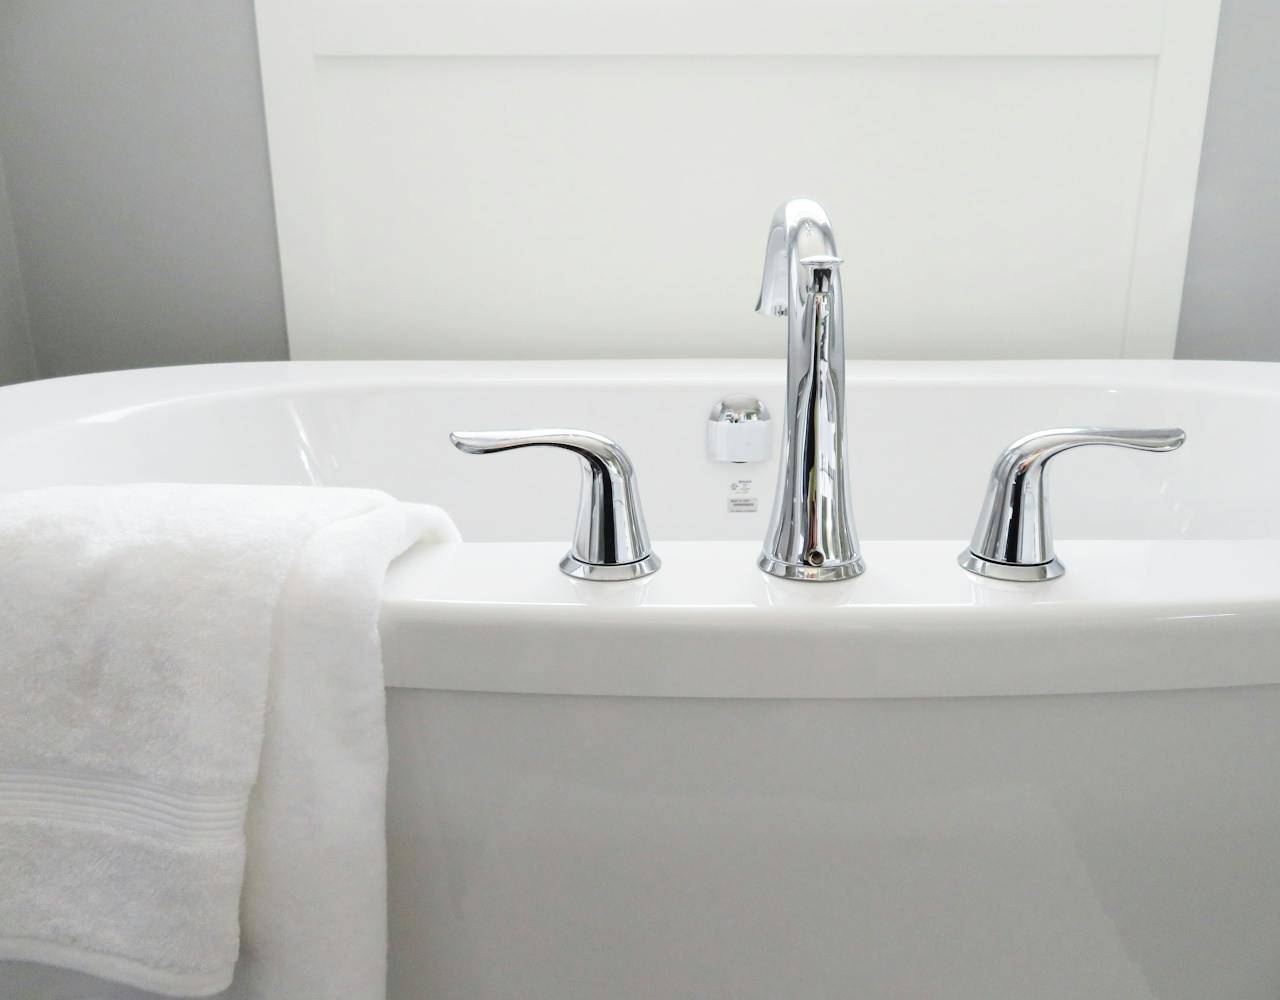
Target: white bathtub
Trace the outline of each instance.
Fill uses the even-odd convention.
[[[468,541],[403,557],[390,571],[382,620],[391,738],[391,1000],[639,998],[1276,999],[1280,980],[1280,366],[1193,362],[851,363],[849,426],[856,512],[869,569],[859,580],[823,585],[773,580],[754,569],[774,492],[774,465],[723,466],[705,459],[705,416],[723,394],[749,391],[782,413],[783,366],[768,361],[584,363],[293,363],[151,370],[62,380],[0,389],[0,490],[49,483],[154,480],[277,482],[372,486],[450,509]],[[1185,427],[1189,442],[1171,456],[1088,448],[1057,459],[1050,488],[1065,578],[1035,586],[978,580],[957,567],[994,456],[1010,439],[1044,427],[1081,424]],[[448,430],[536,426],[578,426],[611,435],[631,452],[661,569],[653,578],[609,585],[575,581],[557,572],[576,511],[577,469],[571,456],[530,451],[475,459],[452,450]],[[757,512],[729,512],[732,483],[760,499]]]

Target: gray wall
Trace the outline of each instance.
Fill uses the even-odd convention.
[[[1280,360],[1280,59],[1276,50],[1280,37],[1280,4],[1275,0],[1223,0],[1178,339],[1179,357]]]
[[[3,159],[0,157],[0,385],[31,379],[37,376],[15,239],[4,174]]]
[[[0,0],[0,153],[4,158],[18,261],[6,234],[0,198],[0,381],[117,368],[195,362],[284,358],[287,354],[251,0]],[[1224,0],[1178,344],[1180,357],[1280,359],[1280,284],[1274,272],[1280,260],[1280,65],[1272,50],[1280,32],[1280,4],[1273,0]],[[26,330],[36,352],[34,371]]]
[[[51,376],[98,370],[194,362],[283,358],[287,354],[251,0],[0,0],[0,153],[4,158],[23,287],[40,375]]]

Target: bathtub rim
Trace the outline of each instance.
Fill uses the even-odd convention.
[[[797,607],[751,622],[759,607],[707,607],[700,627],[773,636],[804,628],[839,636],[857,628],[897,639],[870,664],[848,666],[849,656],[834,648],[817,669],[798,670],[784,659],[753,670],[712,669],[645,674],[633,657],[610,670],[567,672],[551,660],[503,678],[465,670],[465,657],[422,667],[422,659],[397,652],[406,635],[416,643],[432,641],[420,631],[463,618],[458,606],[416,597],[404,603],[390,589],[382,616],[390,686],[533,693],[697,697],[937,697],[1173,690],[1280,683],[1280,584],[1263,571],[1280,553],[1255,553],[1253,560],[1227,550],[1231,541],[1168,541],[1163,546],[1216,545],[1239,588],[1228,600],[1202,593],[1149,595],[1129,602],[1145,624],[1121,622],[1126,641],[1137,642],[1150,628],[1170,630],[1169,621],[1231,621],[1226,633],[1198,633],[1194,642],[1170,641],[1165,662],[1115,663],[1085,670],[1057,649],[1032,671],[1018,665],[972,665],[964,671],[894,668],[892,655],[918,661],[921,650],[901,633],[901,609],[862,607],[851,612],[824,606],[824,587],[809,588]],[[782,382],[782,360],[684,359],[625,361],[344,361],[264,362],[183,366],[72,376],[0,388],[0,448],[78,423],[120,419],[140,410],[249,395],[266,396],[471,382],[484,385],[635,384],[656,381],[733,386],[746,379]],[[1280,363],[1159,360],[976,361],[856,361],[851,367],[851,383],[1080,386],[1179,389],[1280,399]],[[1015,603],[1002,609],[975,606],[963,612],[977,629],[1026,631],[1031,615],[1050,615],[1055,637],[1107,626],[1107,609],[1066,600],[1059,610],[1035,610],[1034,589],[1021,588]],[[588,605],[559,612],[538,611],[548,631],[558,627],[637,629],[662,623],[649,609],[612,609]],[[520,601],[475,602],[467,614],[492,616],[486,627],[511,627],[529,613]],[[963,540],[938,542],[938,571],[954,574],[944,587],[967,578],[953,563]],[[896,557],[877,557],[871,541],[869,587],[896,562]],[[1222,654],[1218,635],[1255,651],[1235,661]],[[1059,545],[1069,565],[1087,543],[1064,538]],[[659,579],[673,580],[672,543],[654,542],[669,564]],[[724,655],[750,658],[751,644],[739,645]],[[744,563],[741,578],[755,581],[758,574]],[[1123,583],[1123,567],[1116,565],[1108,577]],[[540,545],[527,543],[531,560]]]

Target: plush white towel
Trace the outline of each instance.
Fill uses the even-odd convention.
[[[207,996],[224,991],[228,1000],[383,1000],[385,989],[385,738],[384,694],[376,628],[381,578],[389,561],[418,539],[457,540],[452,522],[436,508],[403,505],[378,492],[284,487],[139,485],[0,493],[0,960],[0,997],[41,998],[42,981],[60,997]],[[30,962],[76,971],[59,974]],[[108,989],[90,976],[124,985]]]

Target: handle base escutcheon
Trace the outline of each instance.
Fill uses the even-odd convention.
[[[1031,564],[1012,564],[986,559],[967,549],[960,553],[957,560],[960,566],[967,571],[983,578],[1021,583],[1032,582],[1043,582],[1061,577],[1066,571],[1065,565],[1056,557],[1047,563]]]
[[[615,564],[601,564],[582,562],[571,553],[567,553],[558,564],[561,572],[573,578],[597,582],[618,582],[643,578],[655,573],[662,566],[659,557],[653,553],[635,562]]]

